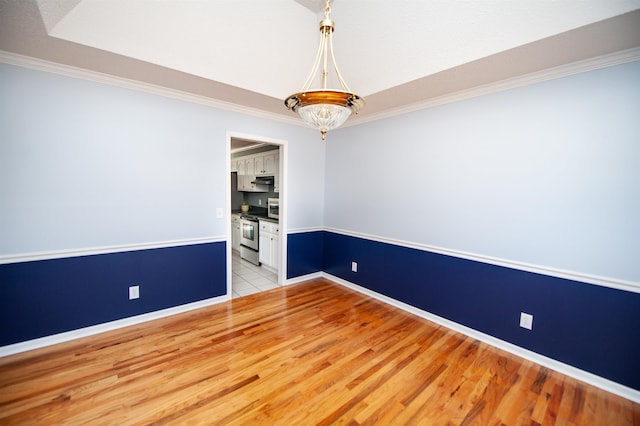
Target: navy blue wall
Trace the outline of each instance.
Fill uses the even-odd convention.
[[[323,271],[379,293],[503,340],[630,387],[640,390],[640,372],[636,361],[640,348],[640,298],[639,294],[388,244],[322,231],[288,235],[288,278]],[[222,295],[226,292],[226,251],[224,242],[0,265],[0,345],[6,345]],[[518,327],[520,311],[534,314],[533,332]],[[129,285],[140,285],[141,299],[128,301]],[[351,272],[351,261],[358,262],[358,273]]]
[[[289,234],[287,237],[287,278],[297,277],[322,271],[323,265],[323,261],[324,231],[314,231],[310,232]]]
[[[492,336],[630,387],[640,390],[640,371],[637,361],[640,350],[640,294],[613,289],[439,254],[332,233],[324,232],[324,271],[353,283]],[[520,311],[534,314],[534,323],[532,332],[519,327]],[[351,272],[351,261],[358,261],[358,273]]]
[[[213,243],[56,259],[0,265],[0,346],[19,342],[150,312],[226,294],[226,242]],[[133,300],[128,300],[128,287],[132,285],[139,285],[141,298]]]

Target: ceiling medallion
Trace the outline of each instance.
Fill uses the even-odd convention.
[[[334,23],[330,18],[331,9],[329,4],[329,0],[325,0],[325,17],[320,23],[321,40],[312,70],[301,91],[290,96],[284,101],[287,108],[299,114],[302,119],[307,125],[320,131],[324,141],[327,131],[340,127],[347,120],[352,113],[356,114],[365,104],[364,99],[350,91],[341,75],[335,60],[332,41],[332,34],[334,30]],[[327,90],[328,64],[330,58],[341,90]],[[315,78],[322,61],[321,89],[309,90]]]

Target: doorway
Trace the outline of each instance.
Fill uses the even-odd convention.
[[[282,286],[286,279],[286,249],[287,245],[286,230],[287,146],[286,141],[232,132],[227,132],[228,191],[227,202],[228,209],[227,234],[227,294],[235,298],[265,291]],[[246,229],[255,229],[259,235],[254,237],[259,241],[257,252],[253,252],[242,244],[243,222]],[[273,209],[268,208],[275,200],[278,206],[275,214]],[[255,226],[246,226],[247,220],[255,220]],[[241,212],[242,204],[246,204],[247,212]]]

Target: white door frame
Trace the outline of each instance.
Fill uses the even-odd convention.
[[[288,140],[275,139],[263,136],[253,135],[228,130],[226,134],[226,171],[227,181],[226,190],[227,194],[226,207],[227,214],[226,229],[227,278],[227,296],[232,297],[232,260],[231,243],[232,239],[231,234],[231,166],[230,162],[231,156],[231,139],[240,139],[276,145],[280,146],[279,183],[279,221],[280,247],[277,284],[282,287],[286,283],[287,261],[287,222],[288,166]]]

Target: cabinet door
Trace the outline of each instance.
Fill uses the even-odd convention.
[[[254,162],[255,175],[263,175],[264,173],[264,157],[260,156],[256,157],[255,156]]]
[[[238,251],[240,250],[241,230],[239,215],[234,215],[231,226],[232,228],[232,249]]]
[[[271,264],[270,266],[276,269],[279,269],[280,259],[279,261],[280,255],[280,244],[278,235],[272,235],[271,240],[270,248],[271,260]]]
[[[247,175],[242,175],[238,174],[237,181],[237,190],[239,191],[243,191],[247,190],[246,184],[247,182]]]
[[[255,174],[259,176],[263,175],[267,176],[271,176],[275,174],[278,169],[278,165],[279,157],[277,153],[273,153],[260,156],[255,156],[254,161]]]
[[[238,173],[238,176],[242,176],[247,174],[246,172],[246,168],[245,161],[242,159],[238,160],[235,160],[236,165],[236,169]]]
[[[270,235],[265,233],[266,234],[260,234],[259,239],[259,261],[264,264],[270,266],[271,256],[271,248]]]
[[[276,155],[275,153],[273,154],[269,154],[264,156],[263,159],[263,173],[268,175],[272,175],[275,174],[277,169],[276,164]]]
[[[255,175],[252,175],[248,174],[244,176],[244,190],[247,191],[252,192],[256,190],[256,186],[253,182],[255,181]]]
[[[256,174],[255,169],[255,158],[251,157],[252,158],[247,158],[244,160],[245,172],[246,175],[254,175]]]

